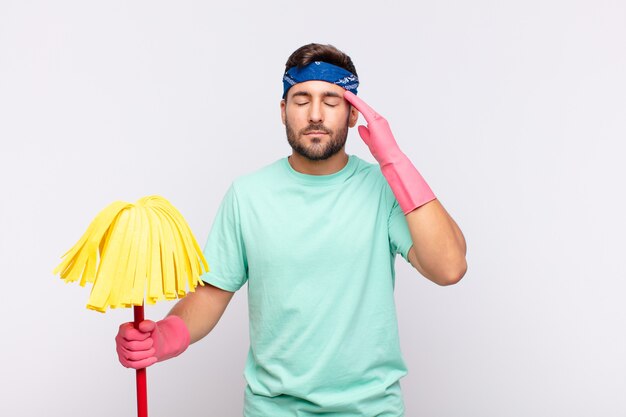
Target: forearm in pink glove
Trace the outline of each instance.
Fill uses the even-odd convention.
[[[375,111],[361,99],[352,93],[346,90],[343,97],[354,106],[365,118],[367,122],[367,127],[359,125],[358,130],[360,135],[381,167],[381,171],[389,184],[402,210],[406,214],[436,198],[431,189],[409,159],[399,148],[393,136],[387,120]]]
[[[179,316],[171,315],[157,322],[146,320],[141,322],[138,329],[134,328],[133,323],[125,323],[120,326],[116,339],[116,348],[119,360],[122,365],[129,368],[140,369],[145,368],[155,363],[177,356],[187,349],[190,343],[190,334],[183,320]]]

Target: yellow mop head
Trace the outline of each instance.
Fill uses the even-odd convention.
[[[105,313],[107,306],[112,308],[143,305],[144,298],[150,305],[161,299],[173,299],[185,296],[187,284],[192,292],[198,284],[204,285],[199,276],[208,271],[209,267],[199,246],[182,215],[165,198],[158,196],[148,196],[142,198],[135,204],[120,201],[112,203],[98,214],[79,241],[66,253],[62,256],[63,260],[53,272],[68,282],[79,280],[82,287],[87,281],[93,284],[87,308]]]

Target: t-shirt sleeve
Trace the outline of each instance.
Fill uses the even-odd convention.
[[[405,216],[398,202],[392,194],[393,201],[388,221],[390,247],[393,254],[400,254],[408,263],[408,253],[413,243]]]
[[[202,275],[201,279],[205,282],[227,291],[235,292],[243,286],[248,278],[247,258],[242,233],[239,206],[235,188],[232,184],[224,196],[214,221],[203,252],[209,266],[210,271]]]

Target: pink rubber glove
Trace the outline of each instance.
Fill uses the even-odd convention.
[[[429,186],[408,158],[399,148],[393,136],[387,120],[374,110],[361,99],[352,93],[346,90],[343,97],[356,108],[365,118],[367,122],[367,127],[360,125],[358,129],[360,135],[379,164],[384,175],[405,215],[426,203],[436,198]]]
[[[135,329],[132,323],[125,323],[120,326],[116,339],[116,348],[120,363],[127,368],[140,369],[145,368],[155,363],[177,356],[187,349],[190,343],[190,337],[189,332],[183,320],[179,316],[171,315],[157,322],[145,320],[139,324],[139,329]]]

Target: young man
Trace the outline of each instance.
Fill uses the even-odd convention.
[[[409,159],[400,150],[386,121],[357,96],[358,78],[350,57],[330,45],[309,44],[296,50],[287,60],[281,113],[292,155],[234,181],[223,200],[215,220],[204,251],[212,271],[201,277],[207,284],[178,302],[164,321],[144,321],[136,331],[129,322],[122,325],[116,339],[119,358],[124,367],[141,368],[183,353],[187,346],[208,334],[215,326],[235,292],[248,282],[250,345],[245,371],[246,382],[244,413],[245,417],[342,416],[404,416],[404,408],[399,381],[407,372],[400,350],[393,292],[395,279],[394,260],[397,253],[410,262],[423,276],[442,286],[457,283],[466,271],[464,236]],[[370,164],[344,151],[348,128],[355,126],[360,111],[368,123],[358,131],[380,165]]]

